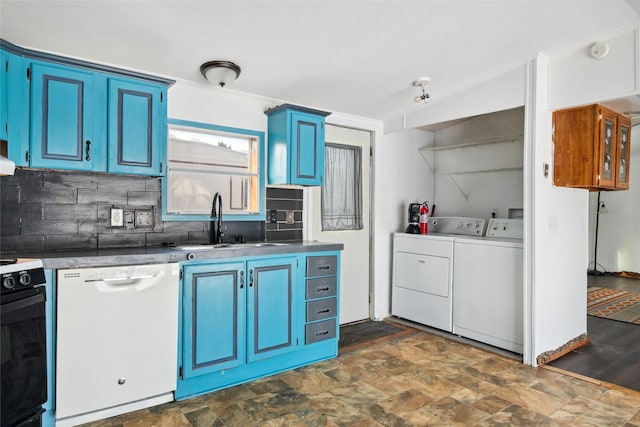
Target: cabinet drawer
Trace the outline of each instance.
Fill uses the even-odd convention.
[[[325,340],[332,339],[336,337],[336,319],[331,319],[315,323],[307,324],[305,327],[305,344],[309,344]]]
[[[307,279],[306,284],[306,299],[310,300],[320,298],[332,296],[336,296],[337,282],[337,278],[334,276],[330,277],[326,277],[310,279]]]
[[[327,299],[317,300],[306,303],[306,321],[309,322],[338,316],[337,315],[337,298],[329,298]]]
[[[334,255],[330,256],[311,256],[307,258],[306,274],[308,277],[317,276],[322,276],[335,275],[337,271],[337,256]]]

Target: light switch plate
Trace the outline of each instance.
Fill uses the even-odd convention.
[[[154,221],[153,214],[153,210],[135,210],[134,216],[135,226],[137,228],[152,228]]]
[[[123,227],[124,225],[124,213],[122,208],[112,208],[110,214],[110,221],[111,227]]]

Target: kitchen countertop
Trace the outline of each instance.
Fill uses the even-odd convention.
[[[311,252],[343,250],[344,245],[336,243],[326,243],[314,241],[303,241],[283,244],[266,242],[239,244],[229,244],[228,246],[187,244],[174,247],[149,247],[77,250],[69,251],[63,251],[12,253],[1,253],[0,258],[34,258],[41,259],[45,269],[77,268],[176,262],[202,260],[214,260],[218,259],[253,256],[276,255]]]

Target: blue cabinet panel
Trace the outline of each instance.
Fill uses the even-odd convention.
[[[100,90],[100,76],[93,73],[44,64],[36,62],[31,65],[32,85],[31,112],[31,166],[45,168],[58,168],[76,170],[105,170],[106,161],[104,149],[105,145],[105,136],[106,116],[99,114],[101,104],[106,103],[106,90]]]
[[[56,326],[55,322],[56,318],[56,296],[55,271],[48,268],[45,272],[46,283],[45,286],[46,297],[45,308],[46,334],[47,376],[47,400],[43,406],[45,412],[42,417],[42,423],[43,427],[53,427],[55,423],[55,404],[55,364]]]
[[[242,332],[245,328],[245,316],[244,263],[233,263],[211,264],[196,266],[187,266],[184,271],[185,281],[183,303],[183,351],[184,377],[188,378],[241,365],[245,362],[245,338]]]
[[[29,65],[22,57],[2,50],[3,60],[2,73],[3,81],[0,90],[0,96],[2,107],[2,125],[3,139],[8,140],[8,158],[15,162],[17,166],[28,166],[29,136],[29,103],[30,83],[27,76]]]
[[[324,118],[301,113],[294,112],[292,115],[292,121],[294,140],[292,155],[293,169],[296,173],[292,177],[292,183],[307,185],[321,185],[323,180],[323,170],[318,169],[321,165],[324,169]]]
[[[292,309],[295,289],[294,287],[296,262],[296,258],[286,258],[282,259],[267,259],[247,262],[247,267],[249,272],[248,317],[248,360],[253,361],[295,350],[295,344],[293,337],[294,313]]]
[[[9,54],[4,51],[0,51],[0,139],[4,140],[8,140],[8,86],[9,88],[8,81]]]
[[[163,86],[110,78],[109,83],[109,172],[150,175],[159,175],[163,173],[161,161],[164,157],[166,141],[166,103]]]

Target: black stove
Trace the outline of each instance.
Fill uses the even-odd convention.
[[[44,270],[42,261],[38,259],[20,258],[12,258],[8,259],[0,259],[0,289],[2,295],[39,285],[46,282]]]

